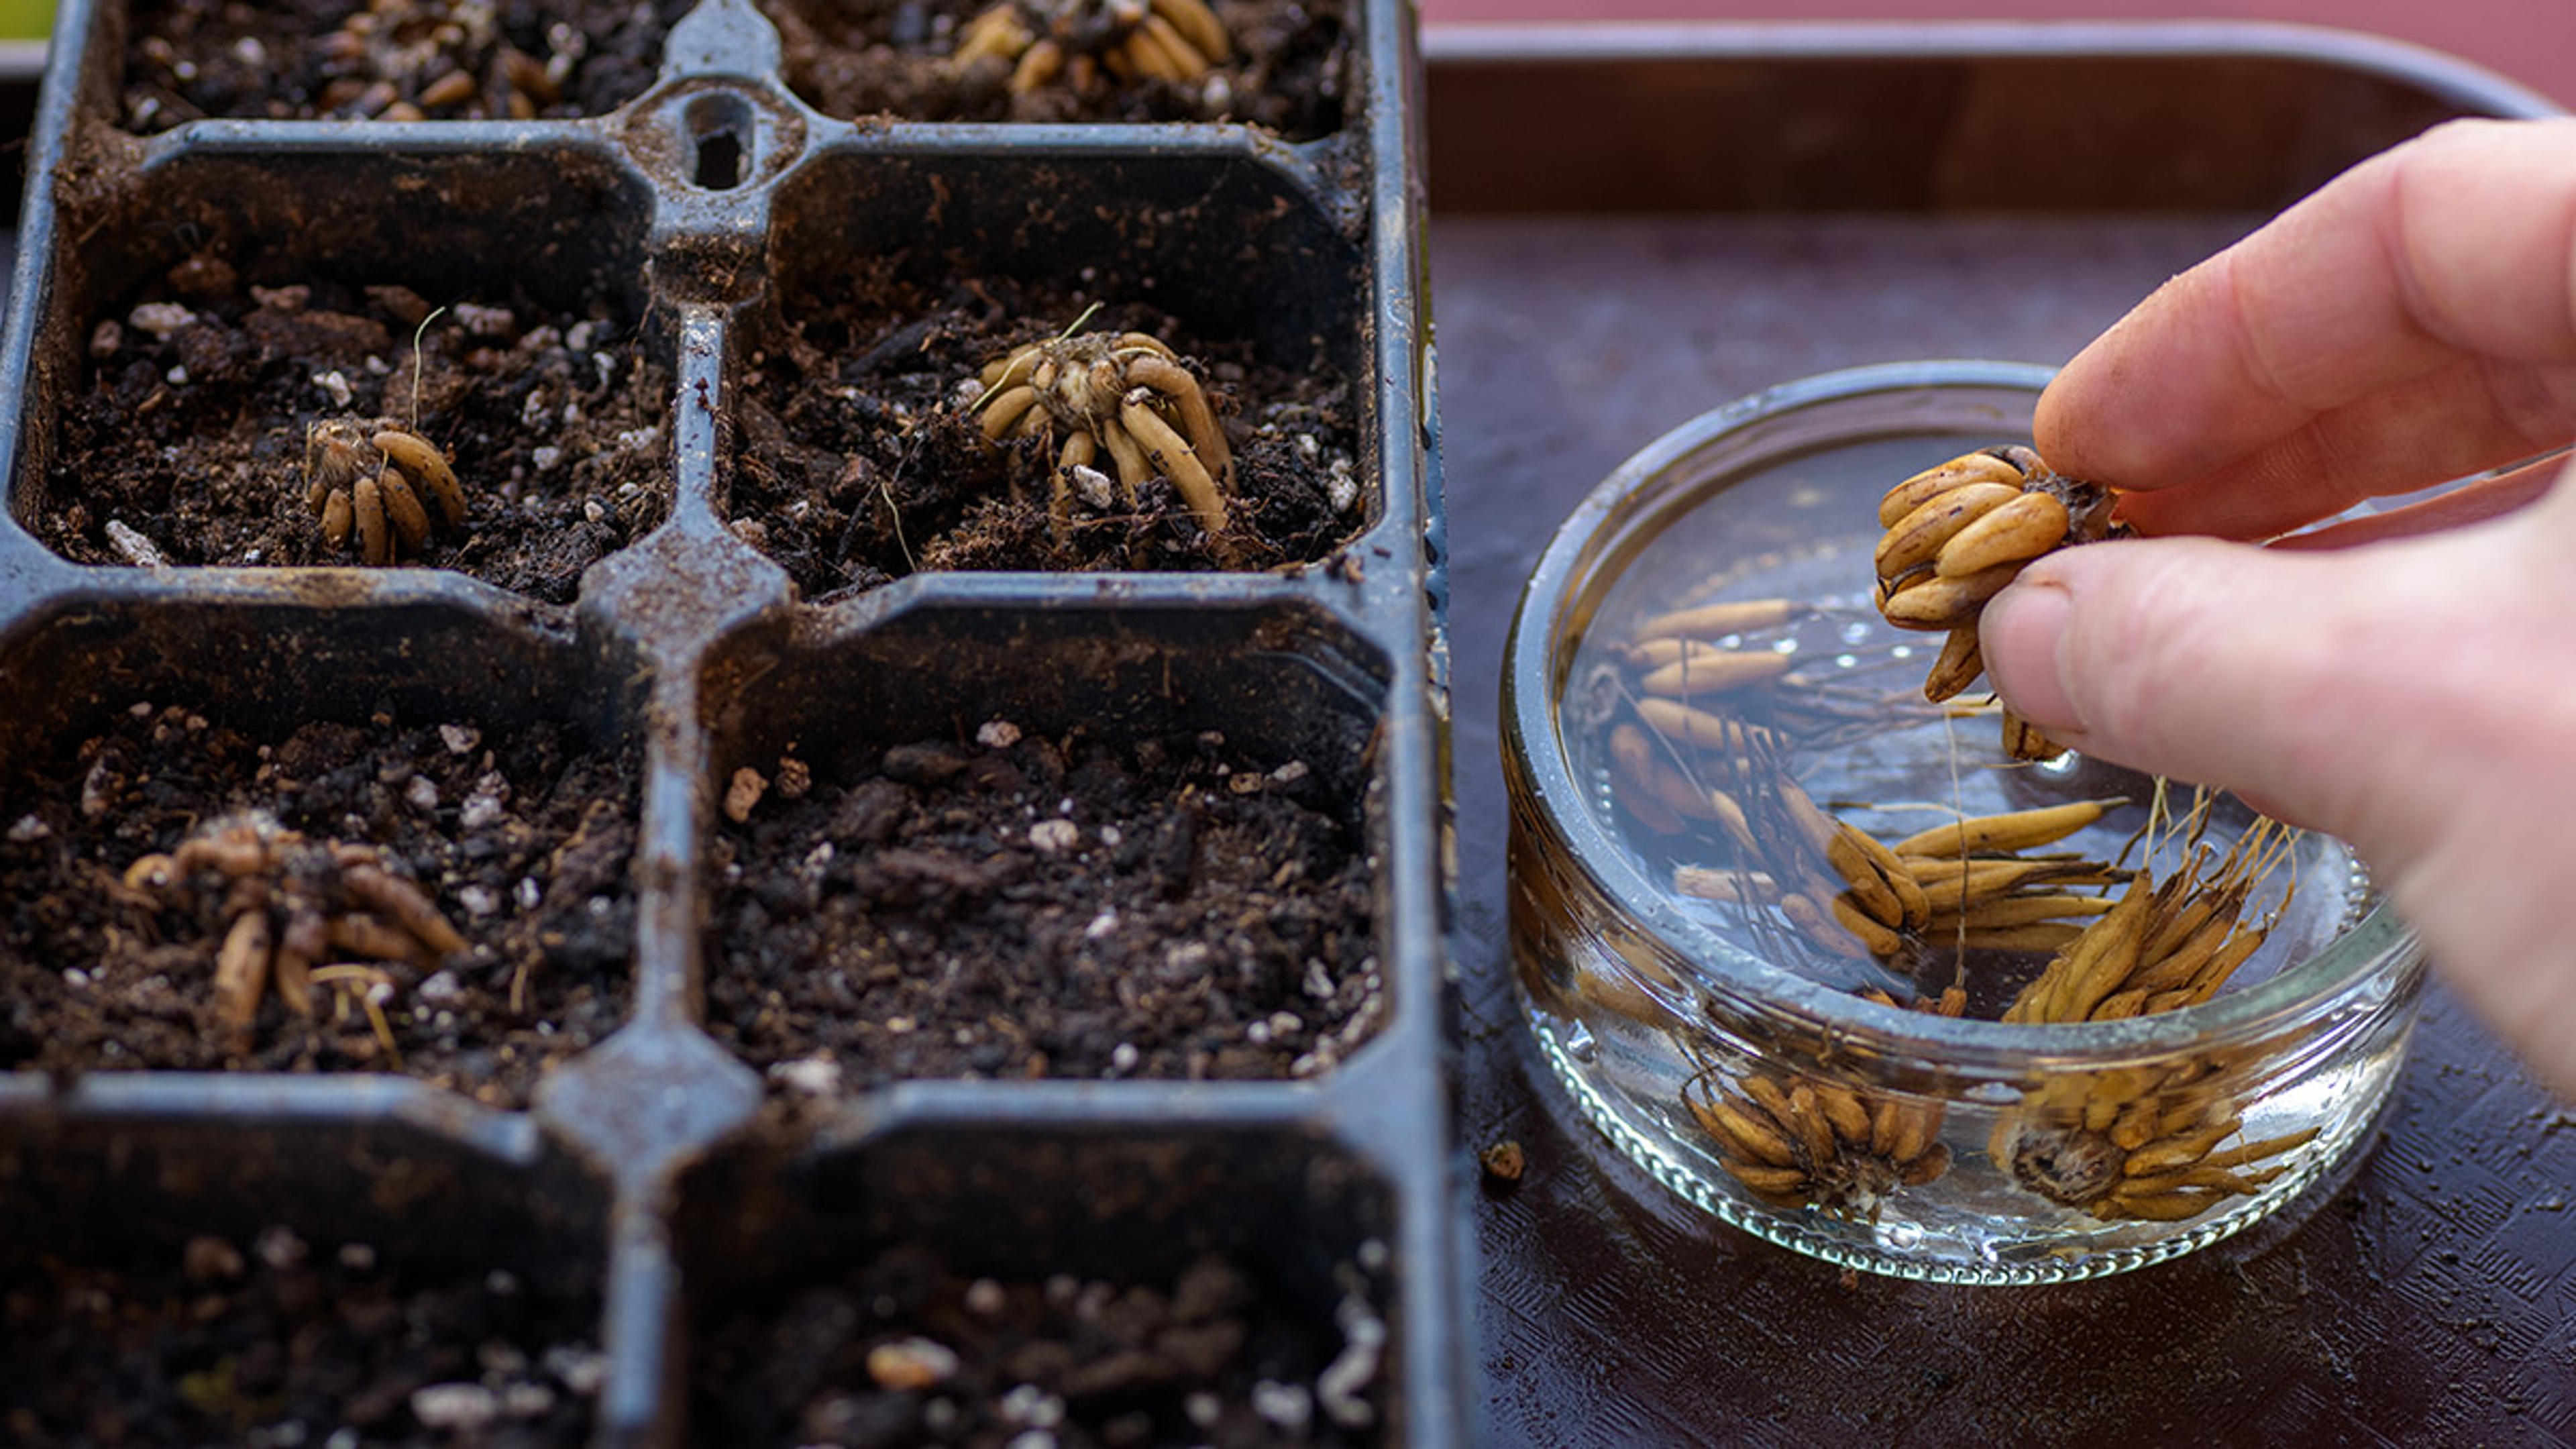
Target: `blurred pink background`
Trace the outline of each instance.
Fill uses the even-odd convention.
[[[2212,0],[2162,5],[2134,0],[1458,0],[1456,0],[1420,0],[1425,26],[1467,23],[1599,20],[2062,20],[2237,19],[2329,25],[2427,46],[2486,67],[2576,110],[2576,0]]]

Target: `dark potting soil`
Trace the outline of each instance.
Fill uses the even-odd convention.
[[[917,570],[1253,570],[1323,559],[1364,524],[1358,407],[1349,381],[1322,363],[1299,371],[1259,361],[1245,348],[1193,336],[1180,319],[1117,299],[1003,277],[929,283],[911,279],[898,263],[856,267],[827,297],[801,292],[781,308],[790,321],[783,340],[754,352],[741,410],[730,509],[737,531],[784,566],[809,598],[865,589]],[[1060,335],[1080,317],[1085,331],[1155,335],[1185,358],[1226,426],[1237,472],[1227,538],[1211,539],[1165,479],[1146,485],[1135,508],[1078,505],[1065,538],[1055,538],[1048,507],[1057,449],[1043,437],[995,448],[982,437],[970,385],[984,366],[1022,344]]]
[[[243,1239],[204,1234],[174,1251],[167,1243],[138,1243],[116,1262],[67,1261],[47,1253],[13,1265],[0,1286],[0,1439],[27,1449],[118,1449],[122,1446],[235,1445],[259,1449],[474,1445],[486,1449],[584,1445],[605,1363],[593,1342],[594,1298],[549,1296],[501,1269],[433,1275],[385,1261],[366,1243],[312,1244],[280,1225]]]
[[[0,1069],[134,1069],[302,1071],[401,1070],[499,1107],[522,1108],[542,1071],[610,1033],[620,1020],[635,909],[627,869],[635,835],[633,770],[612,756],[582,753],[550,725],[485,731],[464,723],[312,723],[265,743],[180,709],[137,704],[47,778],[19,782],[0,796]],[[337,949],[324,961],[368,965],[385,976],[314,986],[315,1015],[295,1015],[272,985],[246,1032],[224,1021],[215,977],[218,955],[234,921],[253,900],[265,900],[277,935],[287,930],[284,878],[303,869],[325,912],[358,910],[345,881],[301,854],[289,869],[256,871],[251,885],[211,867],[161,885],[123,879],[136,862],[228,820],[301,833],[308,846],[332,842],[377,847],[385,873],[411,880],[469,944],[464,951],[395,961]],[[363,1005],[371,986],[400,1060],[391,1059]]]
[[[763,0],[762,7],[777,22],[785,46],[787,82],[800,96],[829,115],[949,122],[1240,122],[1263,126],[1291,140],[1311,140],[1340,129],[1360,83],[1343,0],[1211,0],[1209,8],[1228,33],[1234,55],[1195,84],[1107,81],[1081,92],[1062,79],[1016,94],[1009,87],[1013,66],[997,56],[959,67],[950,58],[964,27],[994,0]]]
[[[607,5],[561,0],[306,0],[254,4],[241,0],[147,0],[134,6],[119,118],[125,129],[148,135],[199,118],[478,119],[604,115],[648,88],[658,74],[665,35],[693,0]]]
[[[925,1248],[905,1247],[778,1303],[760,1305],[700,1330],[695,1422],[703,1442],[747,1446],[831,1443],[849,1449],[897,1449],[933,1445],[978,1449],[1042,1443],[1069,1449],[1367,1445],[1381,1442],[1384,1322],[1371,1307],[1364,1278],[1351,1271],[1333,1326],[1296,1319],[1280,1294],[1261,1292],[1246,1269],[1220,1255],[1201,1256],[1170,1278],[1114,1282],[1060,1275],[1041,1280],[966,1277]]]
[[[395,284],[354,287],[273,277],[263,286],[210,254],[182,261],[151,291],[92,324],[85,377],[67,400],[34,529],[55,549],[83,563],[146,563],[133,540],[171,565],[354,564],[354,547],[329,547],[306,493],[307,428],[324,419],[391,420],[446,451],[469,503],[461,531],[438,519],[418,563],[456,570],[549,603],[570,603],[584,568],[655,526],[669,511],[667,373],[647,363],[631,329],[604,309],[587,316],[543,309],[524,295],[434,300]]]
[[[919,1077],[1243,1078],[1311,1075],[1344,1058],[1380,1024],[1384,989],[1373,951],[1370,864],[1357,819],[1301,761],[1257,768],[1212,734],[1121,743],[1080,732],[1047,740],[992,721],[970,745],[923,741],[868,756],[846,780],[803,784],[801,761],[769,770],[770,790],[716,840],[715,969],[707,986],[712,1031],[789,1091],[819,1093]],[[748,801],[739,775],[727,812]]]

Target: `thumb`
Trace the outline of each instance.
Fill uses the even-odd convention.
[[[1997,692],[2044,733],[2093,755],[2151,773],[2234,789],[2354,845],[2473,1006],[2563,1092],[2576,1092],[2576,968],[2553,916],[2555,883],[2576,877],[2576,773],[2565,743],[2576,736],[2576,632],[2563,628],[2558,538],[2576,539],[2576,490],[2565,489],[2522,513],[2464,529],[2322,553],[2282,552],[2194,537],[2120,541],[2064,550],[2035,563],[1985,608],[1980,647]]]
[[[2118,541],[2063,551],[2034,563],[1984,610],[1980,644],[1989,675],[2007,703],[2046,734],[2089,754],[2158,775],[2257,794],[2300,821],[2347,837],[2366,833],[2392,843],[2407,836],[2416,786],[2407,774],[2447,728],[2441,706],[2402,663],[2424,605],[2407,599],[2431,562],[2396,567],[2366,551],[2293,556],[2204,538]]]

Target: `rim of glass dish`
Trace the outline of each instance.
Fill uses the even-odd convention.
[[[2044,1058],[2100,1067],[2206,1045],[2214,1038],[2245,1038],[2329,1004],[2379,970],[2396,974],[2420,956],[2420,946],[2383,900],[2313,955],[2242,991],[2224,993],[2199,1006],[2111,1022],[2035,1025],[1946,1017],[1875,1004],[1754,956],[1680,914],[1634,867],[1587,809],[1559,805],[1585,799],[1566,763],[1554,686],[1557,633],[1581,564],[1607,526],[1631,512],[1636,495],[1664,484],[1668,471],[1728,434],[1793,412],[1881,393],[1943,388],[2039,392],[2055,370],[2038,364],[1970,359],[1943,359],[1858,366],[1780,384],[1699,415],[1657,438],[1619,465],[1583,499],[1551,538],[1516,607],[1505,655],[1502,711],[1507,743],[1535,784],[1540,810],[1571,849],[1572,861],[1634,925],[1703,967],[1709,988],[1732,988],[1748,1007],[1901,1054],[1938,1058],[1950,1066],[2021,1070]],[[1625,522],[1661,514],[1650,509]]]

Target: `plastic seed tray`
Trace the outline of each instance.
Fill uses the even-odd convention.
[[[917,116],[851,78],[936,66],[976,7],[909,3],[850,26],[734,0],[636,7],[312,7],[292,56],[218,7],[65,5],[34,121],[0,387],[0,1222],[0,1439],[24,1443],[1462,1443],[1466,1346],[1444,1040],[1445,591],[1421,300],[1412,14],[1398,3],[1249,8],[1216,79],[1098,114],[1020,105],[989,66]],[[1169,481],[1063,468],[1052,438],[983,443],[977,373],[1005,347],[1088,329],[1158,336],[1206,386],[1233,444],[1234,518],[1216,529]],[[1305,88],[1280,128],[1234,121],[1263,84]],[[395,432],[450,459],[462,506],[407,464]]]

